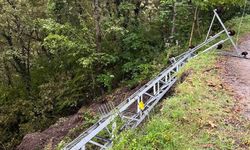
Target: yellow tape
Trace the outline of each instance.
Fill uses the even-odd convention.
[[[140,110],[144,110],[144,106],[145,108],[143,101],[141,99],[138,105],[138,106]]]

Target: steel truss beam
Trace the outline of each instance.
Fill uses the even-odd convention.
[[[217,47],[218,45],[230,40],[239,55],[238,49],[236,45],[233,41],[228,31],[215,10],[214,11],[214,15],[205,40],[204,42],[176,57],[172,59],[172,65],[171,65],[160,73],[159,75],[150,81],[145,85],[124,101],[108,113],[101,109],[101,113],[105,115],[96,123],[91,127],[80,135],[74,140],[67,145],[63,150],[84,150],[87,146],[87,144],[92,144],[102,149],[106,149],[112,145],[113,136],[112,135],[115,130],[116,126],[116,118],[120,118],[124,121],[122,127],[117,130],[122,131],[126,129],[136,128],[149,114],[150,112],[162,98],[177,81],[177,72],[191,59],[197,56],[199,51],[203,50],[200,54],[211,50]],[[215,20],[218,19],[223,29],[223,30],[213,36],[210,36],[210,33]],[[212,42],[226,32],[227,38],[218,42],[214,44]],[[145,105],[144,109],[142,110],[138,107],[139,101],[143,101]],[[211,47],[205,48],[208,44],[213,44]],[[100,138],[99,134],[101,134],[105,138]],[[93,139],[97,139],[94,142]]]

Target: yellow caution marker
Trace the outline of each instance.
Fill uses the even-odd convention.
[[[141,100],[140,99],[138,106],[141,111],[144,110],[145,106],[144,107],[144,102]]]

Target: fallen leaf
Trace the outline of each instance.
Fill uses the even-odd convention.
[[[216,124],[215,124],[211,121],[208,122],[211,127],[213,128],[217,127]]]

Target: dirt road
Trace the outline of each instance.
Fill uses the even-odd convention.
[[[224,63],[225,69],[224,79],[227,84],[231,87],[235,97],[238,100],[241,107],[240,110],[246,118],[247,117],[250,121],[250,59],[245,59],[234,57],[228,57],[227,59],[226,57],[226,62]],[[240,51],[246,51],[249,53],[248,58],[250,57],[250,34],[249,34],[245,36],[240,40],[239,45]]]

